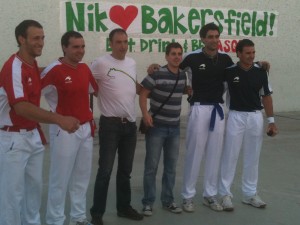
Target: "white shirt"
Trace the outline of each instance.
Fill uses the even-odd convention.
[[[136,89],[136,62],[131,58],[127,57],[123,60],[119,60],[112,57],[112,56],[108,54],[98,58],[92,63],[91,68],[93,75],[97,81],[99,88],[97,102],[102,115],[108,117],[121,117],[126,118],[133,123],[136,119],[135,105]]]

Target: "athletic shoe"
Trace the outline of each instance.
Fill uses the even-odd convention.
[[[245,204],[247,204],[257,208],[264,208],[266,207],[266,203],[256,194],[254,196],[246,197],[243,198],[242,202]]]
[[[221,206],[223,207],[223,211],[233,211],[234,209],[233,202],[232,204],[231,196],[227,195],[222,197],[222,201]]]
[[[119,217],[129,218],[127,219],[136,220],[141,220],[143,219],[143,215],[139,213],[134,209],[130,206],[129,207],[121,211],[118,211],[117,214]]]
[[[172,202],[174,203],[168,204],[170,205],[163,206],[163,208],[173,213],[178,214],[182,212],[182,209],[175,204],[177,203]]]
[[[144,216],[152,216],[153,213],[151,212],[153,211],[151,206],[149,205],[145,205],[143,208],[143,212]]]
[[[71,221],[69,225],[94,225],[92,223],[85,219],[81,221],[77,221],[73,222]]]
[[[210,197],[204,197],[203,205],[204,203],[204,205],[209,207],[210,208],[215,211],[223,211],[223,207],[221,206],[217,200],[216,196],[212,196]]]
[[[185,212],[190,212],[188,213],[194,212],[194,206],[193,199],[191,198],[189,199],[183,199],[183,202],[182,207]]]
[[[102,215],[100,214],[92,214],[92,218],[91,223],[94,225],[103,225]]]

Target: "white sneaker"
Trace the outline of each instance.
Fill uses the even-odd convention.
[[[191,198],[189,199],[183,199],[183,205],[182,203],[183,210],[186,212],[190,212],[188,213],[194,212],[194,206],[193,199]]]
[[[68,224],[71,225],[94,225],[86,219],[85,219],[81,221],[72,221]]]
[[[147,216],[152,216],[153,212],[151,211],[153,211],[151,206],[150,205],[146,205],[142,208],[144,209],[142,210],[144,215]]]
[[[223,211],[223,208],[219,203],[216,197],[217,196],[213,196],[209,197],[204,197],[204,199],[203,203],[206,207],[207,206],[213,210],[219,212],[219,211]]]
[[[234,209],[233,202],[232,204],[231,196],[227,195],[222,197],[222,201],[221,206],[223,207],[223,211],[233,211]]]
[[[256,194],[254,196],[246,197],[243,198],[242,202],[245,204],[247,204],[257,208],[264,208],[266,207],[266,203]]]

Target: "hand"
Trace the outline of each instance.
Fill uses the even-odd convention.
[[[152,64],[148,67],[147,72],[150,76],[152,74],[159,69],[160,65],[158,64]]]
[[[75,132],[79,129],[80,125],[80,121],[77,119],[73,117],[69,116],[62,116],[62,119],[60,121],[59,126],[64,130],[70,133],[74,133]]]
[[[262,68],[268,72],[269,72],[270,68],[270,63],[267,61],[259,61],[258,63]]]
[[[143,120],[146,126],[153,127],[153,120],[152,116],[148,113],[145,115],[143,115]]]
[[[186,86],[186,92],[188,96],[191,96],[192,95],[192,91],[193,91],[191,86]]]
[[[98,92],[94,92],[93,95],[93,96],[98,97]]]
[[[270,123],[268,126],[267,130],[266,131],[267,135],[271,137],[273,137],[277,135],[278,134],[278,130],[275,124],[276,123]]]

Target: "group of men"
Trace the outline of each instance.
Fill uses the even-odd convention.
[[[127,50],[127,33],[121,29],[115,29],[110,34],[112,53],[96,60],[90,68],[82,60],[85,53],[85,43],[81,34],[75,31],[68,31],[61,37],[61,44],[63,55],[40,72],[35,58],[41,55],[44,44],[44,33],[42,25],[34,20],[24,20],[15,28],[15,35],[19,48],[18,52],[12,55],[4,65],[0,74],[0,126],[1,160],[0,181],[1,193],[0,204],[1,208],[0,225],[12,224],[19,225],[23,224],[34,225],[40,224],[40,209],[43,183],[42,179],[43,157],[45,138],[38,122],[49,123],[50,155],[50,164],[49,185],[46,218],[46,223],[50,225],[63,225],[65,221],[65,204],[67,192],[69,193],[71,205],[70,214],[70,225],[76,225],[103,224],[102,217],[105,211],[108,186],[115,156],[117,149],[119,156],[119,164],[117,176],[117,208],[119,216],[139,220],[144,217],[130,206],[131,196],[130,179],[136,142],[136,132],[134,102],[136,94],[140,89],[136,81],[136,65],[132,59],[125,57]],[[99,136],[101,141],[99,167],[95,187],[94,203],[91,209],[92,223],[87,220],[86,213],[86,194],[89,183],[92,163],[93,139],[96,126],[94,122],[89,99],[89,94],[100,95],[99,104],[102,114],[100,121]],[[50,112],[39,107],[41,94],[43,94],[50,107]]]
[[[239,42],[237,48],[238,63],[234,65],[229,55],[217,52],[220,33],[216,25],[208,24],[202,27],[200,36],[205,47],[188,55],[182,60],[183,49],[179,43],[172,43],[167,46],[165,54],[167,65],[159,68],[141,82],[142,86],[137,82],[136,65],[134,60],[126,56],[128,48],[128,37],[125,30],[117,28],[111,31],[108,38],[113,52],[96,59],[90,67],[81,62],[85,52],[85,43],[81,34],[74,31],[68,31],[60,38],[63,56],[49,65],[40,73],[35,58],[41,55],[44,42],[43,27],[35,20],[25,20],[16,27],[15,34],[19,49],[4,65],[0,74],[0,167],[1,208],[0,219],[1,225],[12,224],[18,225],[25,224],[36,225],[40,224],[40,211],[42,188],[42,165],[45,140],[38,122],[49,124],[50,152],[51,159],[46,219],[48,225],[63,225],[65,220],[64,210],[67,191],[69,192],[71,204],[70,217],[70,225],[102,225],[105,211],[109,184],[115,158],[118,152],[116,200],[117,215],[135,220],[143,220],[143,215],[151,216],[155,199],[156,187],[155,180],[161,153],[163,149],[164,163],[161,197],[163,207],[173,213],[181,213],[182,209],[174,202],[173,189],[175,184],[176,168],[179,151],[179,129],[182,95],[189,94],[191,108],[187,127],[186,150],[182,193],[183,199],[183,211],[194,212],[193,199],[196,193],[196,186],[201,160],[205,156],[204,189],[204,204],[217,211],[226,210],[233,211],[231,187],[239,152],[242,145],[244,151],[243,202],[260,208],[266,205],[257,194],[258,164],[262,141],[263,128],[262,103],[265,109],[269,124],[266,132],[274,137],[278,131],[274,122],[271,93],[266,72],[253,62],[255,54],[254,43],[247,39]],[[140,94],[140,105],[145,124],[150,127],[145,135],[146,149],[144,180],[143,214],[132,208],[130,181],[137,138],[135,102],[136,94]],[[96,96],[101,114],[99,125],[99,166],[95,182],[93,204],[90,210],[92,221],[86,219],[86,194],[90,179],[93,143],[95,128],[92,112],[89,106],[89,96],[92,92]],[[223,137],[225,126],[223,105],[224,81],[226,81],[230,98],[229,114],[223,150]],[[51,111],[40,109],[39,104],[41,93],[45,96]],[[150,96],[150,110],[147,109],[147,100]],[[221,194],[221,204],[217,198],[217,194]],[[219,164],[221,168],[219,181]]]
[[[187,93],[192,95],[188,98],[191,107],[188,119],[182,193],[183,200],[182,209],[187,212],[193,212],[197,180],[202,159],[205,160],[203,188],[203,204],[216,211],[230,211],[234,209],[230,188],[233,181],[237,161],[240,149],[243,145],[244,156],[243,179],[242,178],[243,203],[259,208],[264,208],[267,204],[257,195],[258,167],[259,157],[262,143],[263,127],[263,122],[261,110],[264,106],[268,122],[267,133],[271,136],[275,136],[278,132],[274,121],[271,95],[272,91],[268,82],[267,72],[254,62],[255,52],[254,43],[248,39],[241,40],[237,45],[236,50],[239,60],[238,64],[233,64],[232,59],[226,54],[218,52],[218,47],[220,34],[218,26],[212,23],[202,26],[200,32],[200,37],[205,47],[190,53],[182,60],[182,48],[178,46],[177,60],[172,61],[166,49],[167,66],[160,68],[156,65],[151,65],[149,71],[152,75],[146,77],[142,83],[143,87],[140,98],[140,104],[145,123],[152,128],[146,133],[146,154],[144,176],[144,197],[142,201],[144,215],[151,217],[155,198],[155,178],[161,151],[164,150],[164,168],[162,182],[161,200],[164,207],[174,213],[181,213],[181,210],[174,201],[172,190],[174,186],[179,143],[179,126],[180,104],[184,88],[180,84],[174,85],[176,75],[183,78],[183,84],[191,83],[191,89]],[[225,125],[223,102],[223,93],[228,89],[227,93],[229,97],[229,114],[225,136],[225,143],[223,148],[223,141]],[[157,109],[174,86],[176,88],[166,107],[156,113]],[[150,96],[150,109],[148,113],[146,106],[146,96]],[[170,70],[176,61],[180,61],[175,70]],[[267,62],[262,62],[265,68],[269,66]],[[191,73],[185,77],[182,72]],[[221,172],[219,178],[219,169],[221,165]],[[221,198],[220,202],[217,197],[219,194]],[[176,56],[176,49],[172,52]],[[150,114],[155,114],[153,119]],[[156,68],[160,69],[153,73]]]

